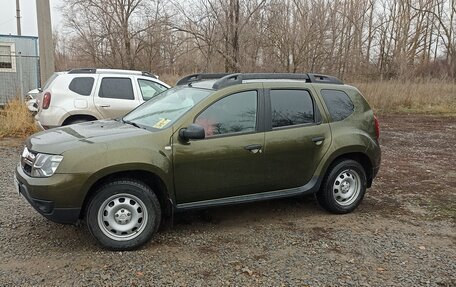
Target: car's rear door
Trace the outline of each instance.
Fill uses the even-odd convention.
[[[267,165],[266,177],[269,191],[303,186],[311,180],[317,166],[330,146],[331,140],[331,133],[329,125],[321,115],[321,104],[315,96],[312,87],[301,84],[294,86],[277,83],[265,83],[266,104],[265,137],[265,161]]]
[[[102,114],[103,118],[116,118],[124,115],[138,106],[141,102],[138,95],[133,87],[134,76],[122,75],[101,75],[97,85],[97,89],[94,96],[94,104],[98,111]]]

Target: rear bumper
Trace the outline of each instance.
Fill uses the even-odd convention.
[[[39,109],[39,110],[35,116],[35,125],[41,130],[46,130],[52,128],[61,126],[61,125],[68,114],[65,110],[59,107],[54,107],[52,106],[45,110],[41,109]]]

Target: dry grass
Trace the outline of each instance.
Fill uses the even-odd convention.
[[[456,114],[456,83],[448,81],[425,80],[414,82],[410,81],[404,82],[392,80],[390,81],[380,81],[365,83],[358,83],[352,84],[360,90],[374,110],[379,113],[419,113],[442,114]]]
[[[35,126],[32,115],[27,108],[25,104],[18,99],[14,99],[5,106],[3,110],[0,110],[0,138],[7,137],[25,137],[33,133],[38,131]]]

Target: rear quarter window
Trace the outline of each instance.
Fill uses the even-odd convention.
[[[72,80],[69,85],[69,89],[74,92],[81,95],[85,96],[89,96],[91,93],[94,82],[94,78],[90,77],[77,77]]]
[[[345,92],[338,90],[334,90],[324,89],[326,90],[321,90],[321,94],[324,101],[329,111],[332,121],[340,121],[346,118],[352,114],[354,110],[354,106],[353,103],[349,97]]]

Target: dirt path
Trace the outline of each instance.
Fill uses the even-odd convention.
[[[69,285],[86,286],[170,286],[221,286],[456,286],[456,118],[421,116],[380,116],[383,159],[380,173],[361,205],[355,212],[344,216],[328,214],[318,207],[313,197],[280,200],[244,205],[211,209],[204,212],[182,214],[178,217],[174,228],[160,232],[156,238],[137,252],[110,252],[99,248],[84,227],[58,225],[44,219],[14,193],[12,174],[22,148],[21,142],[14,140],[2,140],[0,144],[1,171],[0,184],[0,286],[36,285],[57,286]]]

